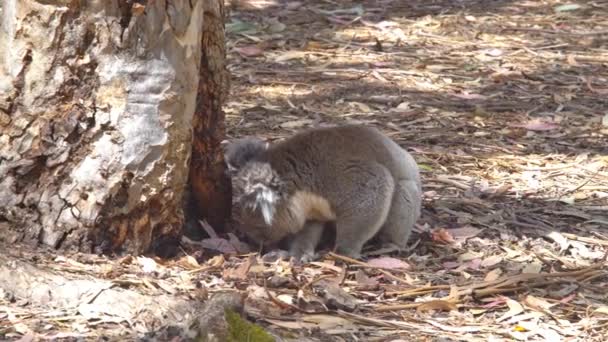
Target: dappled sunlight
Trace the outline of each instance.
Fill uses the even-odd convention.
[[[292,2],[264,12],[233,12],[232,17],[244,30],[229,32],[229,61],[233,78],[232,93],[227,105],[227,133],[230,138],[252,135],[271,140],[286,138],[303,129],[328,124],[359,123],[377,127],[413,154],[420,167],[423,181],[424,206],[413,248],[404,260],[417,265],[398,281],[390,274],[375,290],[360,290],[361,279],[346,276],[341,284],[367,302],[363,311],[375,321],[356,322],[403,332],[414,328],[426,337],[464,337],[453,332],[467,325],[465,334],[487,340],[499,335],[522,340],[536,335],[548,340],[586,335],[600,336],[603,326],[595,319],[591,331],[580,324],[586,317],[560,312],[559,319],[577,332],[567,334],[544,317],[534,321],[543,326],[517,331],[511,319],[522,317],[518,324],[529,324],[530,302],[541,300],[557,304],[564,295],[573,312],[593,312],[599,304],[573,303],[577,293],[553,278],[572,274],[570,285],[585,283],[585,298],[606,301],[598,289],[606,283],[589,284],[589,279],[601,278],[601,264],[608,247],[606,232],[608,203],[608,40],[608,6],[602,2],[572,1],[494,1],[474,0],[452,1],[385,1]],[[392,324],[424,313],[411,310],[422,302],[454,295],[463,306],[440,319],[430,314],[427,321],[406,328]],[[576,267],[589,267],[588,273],[568,273]],[[372,328],[365,331],[365,338],[379,332]],[[504,311],[492,307],[501,301]]]

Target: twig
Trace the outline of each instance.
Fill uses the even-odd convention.
[[[563,236],[567,238],[572,240],[579,241],[587,243],[595,244],[603,246],[608,246],[608,241],[593,238],[585,237],[581,237],[573,234],[567,233],[562,233]]]
[[[501,31],[523,31],[543,33],[552,34],[561,34],[577,36],[588,36],[603,35],[608,34],[608,30],[589,31],[585,32],[577,32],[559,31],[544,29],[529,28],[517,27],[506,27]]]

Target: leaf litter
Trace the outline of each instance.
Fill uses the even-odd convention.
[[[17,338],[91,338],[125,335],[132,331],[148,333],[172,320],[151,322],[131,312],[94,307],[93,298],[114,285],[146,295],[198,303],[227,290],[246,294],[245,315],[286,341],[365,341],[459,340],[602,341],[608,338],[608,309],[606,259],[608,252],[608,175],[606,107],[608,4],[604,1],[428,1],[312,1],[235,1],[229,5],[226,25],[229,69],[233,77],[231,95],[225,107],[229,139],[252,134],[272,141],[284,138],[303,128],[344,123],[374,124],[412,153],[421,167],[424,190],[424,211],[410,243],[414,248],[406,254],[374,255],[360,261],[329,253],[320,260],[303,265],[251,253],[235,235],[224,236],[203,225],[210,237],[202,241],[182,241],[183,255],[171,260],[143,257],[115,259],[71,255],[61,260],[41,253],[35,262],[61,275],[85,275],[101,282],[78,310],[29,306],[0,293],[0,333]]]
[[[607,42],[600,33],[608,30],[608,6],[602,2],[465,1],[460,8],[450,1],[386,1],[299,2],[296,11],[279,2],[262,14],[236,10],[230,16],[262,24],[271,16],[288,27],[278,35],[260,34],[256,36],[268,44],[264,59],[246,60],[234,53],[229,54],[235,98],[226,105],[229,137],[255,135],[274,142],[305,128],[342,123],[362,123],[377,126],[411,152],[421,166],[424,190],[424,210],[411,244],[416,247],[404,255],[370,255],[366,262],[329,255],[323,261],[295,267],[293,275],[314,278],[334,275],[343,278],[339,285],[362,302],[350,313],[326,311],[322,314],[349,320],[359,327],[359,340],[412,340],[411,330],[422,341],[442,337],[458,340],[602,340],[608,337],[605,318],[600,313],[608,300],[601,288],[606,286],[608,167],[605,120],[608,99],[600,94],[607,81]],[[296,322],[313,314],[294,310],[293,315],[266,320],[268,328],[313,339],[349,340],[349,333],[320,337],[309,327],[287,327],[280,322]],[[244,44],[229,38],[230,50]],[[329,262],[343,271],[318,265]],[[265,314],[251,314],[264,321]],[[274,110],[251,110],[260,106]]]

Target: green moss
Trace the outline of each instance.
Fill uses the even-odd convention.
[[[249,322],[241,317],[239,314],[231,310],[226,310],[225,315],[229,331],[229,340],[226,342],[273,342],[276,340],[261,327]]]

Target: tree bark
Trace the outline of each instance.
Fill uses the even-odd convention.
[[[192,121],[199,82],[204,6],[214,2],[203,0],[128,1],[118,0],[64,1],[4,0],[0,36],[0,46],[7,47],[0,51],[0,229],[5,228],[0,238],[46,244],[55,248],[140,253],[160,248],[164,242],[176,240],[182,234],[182,195],[186,186],[192,139]]]
[[[193,121],[193,138],[192,157],[190,167],[190,181],[192,194],[191,215],[205,219],[215,228],[223,231],[226,219],[230,216],[231,202],[231,192],[230,181],[226,175],[222,149],[220,144],[225,135],[224,114],[222,107],[229,92],[229,75],[226,69],[225,60],[224,1],[206,0],[203,24],[203,37],[199,84],[197,101]]]

